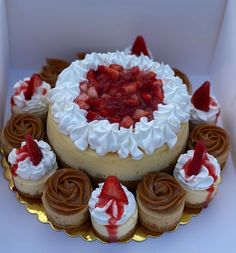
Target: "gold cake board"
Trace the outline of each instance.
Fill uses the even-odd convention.
[[[25,205],[27,212],[35,215],[40,222],[49,224],[53,230],[60,231],[64,231],[68,235],[72,237],[80,237],[87,241],[92,241],[97,240],[101,242],[106,242],[97,235],[94,231],[90,223],[91,222],[87,222],[78,229],[74,230],[68,230],[59,228],[53,225],[48,219],[45,212],[44,207],[41,200],[35,200],[27,198],[21,195],[16,191],[15,191],[11,173],[10,171],[10,167],[5,157],[1,148],[2,159],[1,163],[4,170],[4,175],[5,179],[9,181],[9,186],[10,190],[16,192],[16,197],[19,202]],[[144,241],[149,237],[158,237],[163,233],[158,233],[146,230],[142,225],[138,223],[133,234],[128,238],[124,239],[121,243],[126,243],[132,240],[138,242]],[[176,227],[168,232],[172,232],[176,230],[180,225],[185,225],[189,223],[192,217],[196,216],[200,213],[202,209],[193,209],[185,208],[181,218],[179,222]]]

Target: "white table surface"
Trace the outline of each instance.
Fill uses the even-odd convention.
[[[223,179],[218,192],[211,204],[198,216],[193,218],[188,225],[181,226],[174,232],[164,234],[157,238],[149,238],[143,242],[130,242],[126,244],[115,243],[109,244],[103,244],[97,241],[91,242],[87,242],[79,238],[71,238],[63,232],[59,232],[53,231],[49,225],[40,223],[35,216],[30,214],[25,210],[25,206],[16,201],[15,193],[10,191],[8,187],[8,183],[3,177],[2,170],[0,170],[0,198],[1,202],[0,215],[1,222],[0,229],[0,252],[6,253],[27,252],[32,252],[36,253],[40,252],[94,252],[107,252],[111,253],[116,252],[176,252],[189,252],[193,253],[198,252],[235,252],[236,248],[236,199],[235,195],[236,189],[236,171],[232,163],[231,158],[229,158],[223,175]],[[24,77],[26,73],[31,71],[25,71],[23,72],[14,72],[11,76],[10,82],[13,83],[19,78]],[[197,84],[206,79],[206,77],[197,77],[191,77],[192,82]],[[7,98],[9,102],[10,91]]]

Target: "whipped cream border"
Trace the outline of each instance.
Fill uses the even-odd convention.
[[[142,158],[144,154],[150,155],[164,144],[167,144],[170,149],[173,148],[177,141],[177,135],[183,122],[188,122],[190,115],[190,97],[185,86],[180,78],[174,76],[174,72],[169,66],[162,63],[154,62],[148,57],[143,55],[139,57],[132,55],[128,55],[123,52],[118,52],[109,53],[95,53],[87,54],[84,60],[76,60],[66,69],[59,75],[55,88],[50,91],[49,95],[52,106],[52,114],[56,122],[61,133],[70,137],[71,140],[78,149],[83,151],[89,147],[99,155],[102,156],[110,152],[117,152],[120,158],[126,158],[130,155],[133,159],[138,160]],[[109,65],[113,63],[119,64],[126,68],[131,68],[138,65],[141,70],[152,71],[157,74],[157,78],[161,79],[163,83],[164,97],[164,104],[158,104],[158,110],[153,112],[155,118],[150,122],[146,117],[142,117],[139,122],[136,123],[134,129],[132,126],[128,129],[120,127],[118,123],[111,124],[108,120],[95,120],[91,122],[87,122],[86,116],[87,112],[79,107],[73,100],[80,94],[79,83],[86,80],[86,74],[90,68],[96,70],[98,65]]]
[[[50,89],[51,91],[51,86],[47,83],[43,81],[42,81],[41,85],[38,87],[36,89],[30,100],[26,100],[23,91],[21,91],[19,95],[13,94],[13,100],[15,104],[12,108],[16,107],[23,113],[43,113],[48,111],[48,107],[50,102],[48,96]],[[27,77],[22,80],[20,80],[14,84],[14,92],[16,92],[16,89],[21,87],[25,82],[30,80],[30,77]],[[43,88],[47,90],[47,94],[46,95],[42,95]]]
[[[183,185],[187,188],[191,190],[205,190],[209,188],[210,186],[214,184],[214,179],[209,173],[208,169],[203,165],[198,175],[193,175],[189,177],[185,175],[184,165],[189,161],[189,159],[193,158],[194,152],[194,150],[188,150],[188,152],[184,154],[181,155],[178,160],[175,168],[173,174],[176,179]],[[214,167],[217,178],[221,177],[220,176],[221,171],[220,166],[216,158],[211,155],[207,153],[207,157],[209,161],[212,165]]]
[[[88,201],[89,209],[90,213],[92,217],[98,224],[107,225],[109,224],[109,219],[111,218],[106,212],[106,211],[109,207],[111,203],[111,199],[103,208],[97,207],[96,206],[97,202],[99,201],[99,197],[101,193],[104,183],[101,183],[97,185],[100,186],[94,190],[91,195],[89,202]],[[134,196],[125,186],[121,185],[121,186],[124,191],[126,195],[128,200],[128,204],[126,206],[124,203],[124,211],[122,216],[120,220],[119,220],[114,224],[118,225],[122,225],[123,224],[134,214],[137,207],[136,201]]]

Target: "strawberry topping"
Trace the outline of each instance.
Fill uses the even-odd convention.
[[[139,56],[141,55],[141,53],[149,57],[150,57],[149,53],[148,52],[146,44],[144,38],[141,36],[137,36],[135,41],[133,45],[131,50],[132,54]]]
[[[206,147],[203,141],[199,140],[196,145],[195,147],[193,159],[190,160],[185,167],[185,172],[187,176],[198,175],[200,171],[206,157]]]
[[[34,93],[36,88],[40,86],[42,82],[41,78],[39,74],[33,74],[28,82],[28,86],[26,90],[24,91],[24,95],[26,100],[30,100]]]
[[[30,157],[30,159],[35,167],[36,166],[41,162],[41,161],[43,157],[43,156],[42,152],[37,143],[38,142],[35,142],[31,135],[27,134],[29,135],[26,135],[25,140],[26,138],[26,145],[28,153]]]
[[[211,82],[207,81],[203,83],[203,85],[198,88],[193,95],[191,99],[192,104],[198,109],[203,111],[208,112],[209,110],[211,98],[210,97],[210,83]]]
[[[147,117],[149,121],[153,119],[153,111],[157,111],[159,103],[163,103],[164,95],[162,85],[163,85],[161,80],[157,78],[156,73],[149,71],[141,71],[138,66],[135,66],[130,69],[124,69],[120,64],[110,64],[109,66],[99,65],[96,71],[94,70],[89,70],[86,75],[87,81],[80,82],[80,95],[75,98],[74,102],[79,105],[80,109],[83,109],[87,111],[87,118],[88,122],[95,120],[107,119],[111,123],[119,123],[121,127],[129,128],[139,121],[141,117]]]
[[[109,221],[109,225],[113,225],[119,220],[120,220],[123,214],[124,210],[124,205],[128,205],[128,200],[126,195],[118,179],[114,176],[109,176],[104,183],[102,190],[99,196],[99,201],[97,202],[96,207],[98,207],[102,208],[107,205],[109,205],[107,209],[106,208],[106,212],[110,218]]]

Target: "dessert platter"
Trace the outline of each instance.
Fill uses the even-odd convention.
[[[172,69],[167,65],[155,61],[142,36],[138,36],[133,44],[122,51],[103,53],[80,53],[77,60],[71,63],[57,59],[47,59],[47,63],[40,72],[16,82],[10,103],[12,115],[1,132],[1,145],[3,156],[2,164],[5,170],[5,177],[10,183],[10,189],[16,192],[17,199],[26,206],[27,211],[37,215],[39,221],[50,224],[53,229],[65,231],[69,236],[80,236],[87,241],[98,240],[105,242],[126,242],[130,240],[142,241],[151,236],[159,236],[164,232],[176,230],[179,225],[186,224],[212,201],[217,191],[229,152],[229,137],[226,131],[217,125],[221,110],[219,103],[210,91],[210,81],[205,81],[192,95],[192,87],[188,77],[178,69]]]

